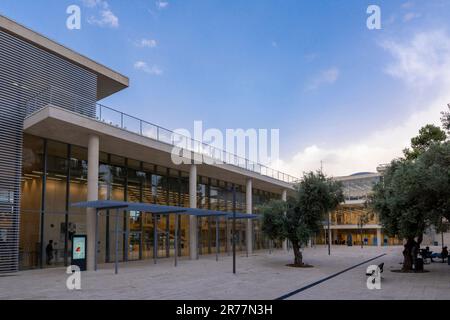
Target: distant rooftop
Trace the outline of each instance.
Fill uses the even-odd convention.
[[[341,176],[335,177],[332,179],[339,181],[355,180],[368,179],[376,177],[378,177],[382,174],[379,173],[369,172],[359,172],[346,176]]]
[[[359,172],[357,173],[352,174],[349,176],[357,176],[371,174],[375,174],[372,172]]]

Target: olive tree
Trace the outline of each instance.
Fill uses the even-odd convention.
[[[295,184],[295,196],[289,198],[287,202],[279,200],[273,200],[263,206],[261,209],[263,216],[262,230],[271,240],[289,240],[292,244],[294,255],[294,266],[304,266],[301,249],[313,235],[323,229],[323,221],[328,213],[336,208],[338,204],[344,200],[341,184],[325,176],[321,171],[315,172],[305,173],[299,183]]]
[[[403,252],[404,257],[402,271],[410,271],[416,258],[425,230],[431,226],[439,228],[442,224],[443,219],[450,219],[450,142],[433,144],[414,160],[399,159],[392,161],[385,172],[382,180],[375,186],[370,201],[372,206],[379,214],[381,223],[389,235],[396,236],[406,240]]]

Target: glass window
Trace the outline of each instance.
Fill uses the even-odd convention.
[[[23,142],[22,182],[21,186],[22,190],[21,203],[20,230],[19,255],[19,269],[25,269],[34,268],[39,265],[40,239],[40,212],[42,191],[42,187],[44,147],[43,139],[29,135],[24,135]]]
[[[71,145],[70,166],[70,191],[69,202],[71,203],[87,201],[87,174],[88,170],[87,155],[87,148]],[[86,208],[69,207],[69,223],[68,227],[69,233],[69,239],[68,244],[69,252],[69,256],[71,256],[71,251],[73,235],[78,234],[86,234]]]
[[[60,265],[64,265],[66,224],[65,222],[66,214],[66,199],[68,171],[68,145],[63,143],[47,140],[47,177],[45,195],[44,241],[45,247],[52,240],[53,252],[53,258],[51,262],[51,266]]]

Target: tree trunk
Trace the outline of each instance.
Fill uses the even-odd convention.
[[[295,259],[294,262],[295,265],[303,265],[303,261],[302,252],[300,251],[300,247],[297,242],[292,242],[293,250]]]
[[[423,240],[423,235],[422,233],[419,237],[418,235],[417,244],[418,248],[420,248],[420,246]]]
[[[413,249],[417,244],[414,238],[408,238],[406,243],[404,246],[403,255],[404,257],[402,271],[407,272],[413,270],[412,265],[413,267],[413,259],[414,261],[413,253]]]
[[[362,226],[360,230],[361,244],[361,248],[363,248],[363,231]]]

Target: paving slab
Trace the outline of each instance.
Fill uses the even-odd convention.
[[[332,246],[332,253],[329,257],[325,245],[312,248],[304,248],[304,261],[314,268],[296,268],[285,266],[293,261],[293,253],[280,250],[271,252],[265,251],[258,251],[248,257],[243,254],[237,255],[237,274],[232,274],[232,257],[227,255],[220,256],[219,261],[215,262],[215,255],[201,256],[199,260],[179,259],[178,267],[174,267],[173,259],[160,259],[156,265],[150,260],[120,263],[118,276],[114,274],[114,264],[101,264],[97,272],[82,272],[81,277],[81,290],[68,290],[66,286],[67,275],[65,268],[54,268],[38,270],[21,271],[13,276],[0,277],[0,299],[90,299],[185,299],[189,300],[228,299],[236,300],[255,299],[272,300],[309,285],[385,253],[385,255],[371,262],[365,263],[291,296],[287,299],[426,299],[450,299],[450,266],[439,262],[424,265],[431,272],[419,274],[410,274],[394,273],[389,270],[400,268],[402,247],[361,247]],[[365,271],[370,264],[377,264],[385,262],[380,290],[367,290]]]

